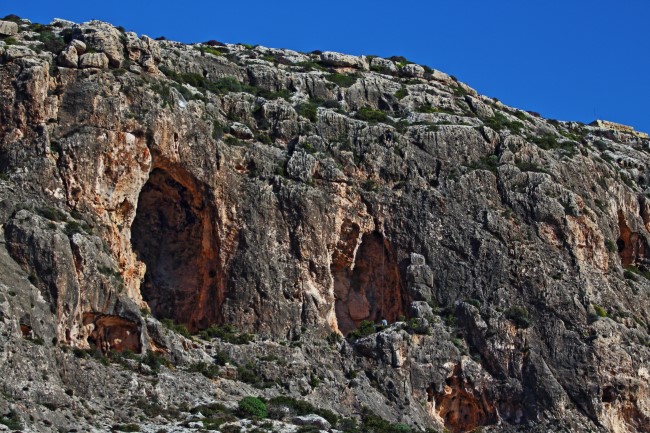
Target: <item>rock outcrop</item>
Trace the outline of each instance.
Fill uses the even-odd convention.
[[[0,422],[27,431],[105,431],[136,423],[145,431],[262,428],[237,402],[250,395],[266,398],[268,427],[291,433],[299,428],[347,431],[493,431],[650,432],[650,265],[647,252],[650,239],[650,141],[640,134],[542,118],[485,97],[445,73],[398,58],[384,59],[327,52],[302,53],[210,41],[191,45],[141,36],[99,21],[78,24],[59,20],[43,27],[10,15],[1,22],[0,73]]]

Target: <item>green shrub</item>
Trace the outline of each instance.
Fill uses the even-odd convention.
[[[392,424],[390,427],[390,431],[393,433],[410,433],[412,432],[412,428],[408,425],[403,423],[395,423],[397,424]]]
[[[0,416],[0,424],[4,424],[6,426],[11,430],[21,430],[23,427],[21,423],[18,415],[15,411],[11,411],[6,415]]]
[[[616,242],[610,239],[606,239],[608,240],[605,240],[605,245],[608,251],[612,253],[617,252],[618,250],[618,248]]]
[[[337,425],[339,418],[336,414],[329,410],[317,408],[310,403],[302,400],[298,400],[287,396],[278,396],[270,399],[268,403],[269,408],[285,408],[289,409],[291,413],[300,416],[311,414],[315,414],[324,418],[333,426]],[[271,411],[277,414],[282,413],[279,411]]]
[[[36,209],[36,213],[43,217],[52,221],[66,221],[67,217],[65,213],[55,208],[51,207],[40,207]]]
[[[259,88],[252,88],[251,87],[252,91],[246,90],[252,93],[267,100],[278,99],[283,99],[288,100],[292,97],[292,92],[287,89],[283,89],[275,91]]]
[[[417,106],[416,111],[420,113],[438,113],[457,114],[452,110],[447,108],[441,107],[434,107],[430,105],[422,105],[418,107]]]
[[[298,66],[303,70],[301,71],[306,72],[314,70],[327,71],[327,68],[324,67],[318,63],[313,61],[306,61],[302,62],[299,62],[294,64],[294,66]]]
[[[222,138],[224,134],[225,128],[221,123],[217,121],[213,121],[213,126],[212,137],[216,140],[218,140]]]
[[[349,74],[333,73],[325,77],[328,81],[332,82],[343,88],[347,88],[353,85],[358,80],[358,75],[354,74]]]
[[[364,320],[360,324],[358,329],[352,331],[348,334],[348,338],[353,341],[359,338],[365,337],[375,333],[376,331],[376,325],[371,321]]]
[[[76,233],[81,233],[85,232],[81,224],[75,221],[70,221],[66,223],[64,230],[65,234],[70,237]]]
[[[394,93],[395,97],[401,100],[402,99],[409,95],[407,88],[403,84],[402,86],[399,90]]]
[[[510,129],[513,133],[520,134],[522,129],[524,125],[520,122],[516,121],[510,121],[506,116],[499,112],[495,112],[495,115],[492,117],[484,120],[484,124],[489,127],[497,131],[504,129]]]
[[[342,340],[342,338],[340,334],[335,332],[331,332],[327,337],[326,339],[327,341],[330,345],[334,345],[338,343]]]
[[[466,298],[465,302],[475,307],[480,309],[481,305],[481,301],[477,299],[471,298],[467,299]]]
[[[256,418],[265,418],[267,415],[267,408],[265,403],[257,397],[247,396],[240,400],[238,404],[238,410],[240,414],[244,416],[248,416]]]
[[[13,14],[8,14],[1,19],[4,21],[9,21],[14,22],[18,24],[21,24],[23,19],[17,15]]]
[[[624,272],[624,278],[627,279],[634,281],[638,281],[638,279],[634,272],[631,271],[626,269]]]
[[[454,95],[454,96],[459,97],[463,97],[467,95],[468,93],[462,86],[458,85],[452,85],[451,88]]]
[[[112,427],[113,432],[114,431],[125,432],[140,432],[141,430],[140,426],[136,424],[130,423],[132,424],[117,424]]]
[[[185,325],[175,323],[173,320],[169,319],[162,319],[161,322],[165,327],[187,338],[191,338],[191,335],[189,331]]]
[[[230,324],[225,324],[221,325],[212,325],[199,333],[200,337],[206,340],[216,338],[218,338],[225,342],[233,344],[248,344],[254,339],[253,335],[246,333],[242,333],[237,330]]]
[[[600,306],[596,304],[593,304],[593,307],[598,317],[599,317],[603,318],[608,317],[607,311],[603,308]]]
[[[191,365],[187,370],[191,372],[196,372],[200,373],[207,378],[212,379],[219,377],[219,369],[218,365],[211,365],[204,362],[199,362]]]
[[[217,56],[222,56],[225,54],[223,50],[209,46],[203,46],[199,48],[202,53],[208,53]],[[225,52],[228,53],[227,49]]]
[[[545,150],[562,150],[566,152],[572,157],[576,152],[575,142],[564,140],[558,141],[557,137],[552,134],[545,134],[541,136],[528,135],[528,140]]]
[[[231,362],[230,356],[226,352],[222,351],[218,351],[216,355],[213,356],[215,364],[222,366],[226,365],[226,364]]]
[[[646,268],[640,269],[637,266],[631,265],[626,268],[626,270],[643,277],[646,279],[650,280],[650,272]],[[638,278],[634,278],[635,281],[638,281]]]
[[[317,106],[314,102],[311,101],[299,104],[296,108],[297,113],[315,123],[318,119],[317,116]]]
[[[505,312],[505,317],[509,320],[513,322],[517,328],[527,329],[531,325],[531,321],[530,316],[528,310],[524,307],[517,306],[508,308]]]
[[[371,123],[382,122],[387,122],[389,119],[386,113],[382,111],[373,109],[368,107],[363,107],[358,111],[356,115],[357,119]]]
[[[169,366],[170,362],[162,355],[157,352],[153,351],[149,351],[141,358],[141,364],[146,365],[151,368],[154,373],[155,374],[159,372],[161,366],[164,365]]]
[[[406,323],[406,328],[407,332],[412,333],[424,335],[428,335],[432,332],[426,320],[422,318],[417,318],[415,317],[410,319]]]
[[[496,173],[499,165],[499,160],[498,156],[494,155],[482,157],[478,160],[469,164],[468,167],[474,170],[487,170]]]
[[[64,39],[56,34],[50,30],[45,30],[39,34],[38,40],[43,42],[43,49],[52,53],[57,54],[61,52],[65,47],[65,43]]]
[[[237,367],[237,372],[239,380],[257,387],[264,388],[264,382],[262,378],[258,375],[253,364],[249,362],[245,365],[241,365]]]
[[[548,172],[537,164],[532,162],[517,162],[516,165],[519,169],[521,171],[525,172],[529,172],[548,173]]]
[[[398,67],[402,67],[408,64],[412,64],[413,62],[407,59],[403,56],[392,56],[387,59],[394,61],[398,66]]]

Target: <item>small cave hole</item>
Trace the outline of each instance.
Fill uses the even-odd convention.
[[[158,168],[153,170],[139,197],[135,218],[131,228],[132,245],[140,260],[146,264],[147,269],[141,288],[142,296],[149,306],[154,316],[160,319],[170,319],[193,330],[202,329],[219,321],[222,277],[218,264],[218,247],[213,209],[203,201],[203,192],[189,176],[174,172],[175,178],[164,170]]]
[[[378,232],[367,233],[362,236],[360,245],[356,245],[359,233],[358,225],[352,227],[342,228],[341,239],[332,261],[331,269],[334,280],[335,302],[335,309],[339,330],[345,335],[359,326],[363,320],[378,323],[385,319],[389,324],[404,316],[406,295],[396,259],[389,242]]]

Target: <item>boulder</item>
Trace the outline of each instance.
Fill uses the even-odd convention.
[[[319,428],[322,430],[328,430],[331,428],[331,424],[324,418],[318,415],[314,414],[308,414],[310,415],[298,416],[293,418],[292,420],[294,424],[302,426],[314,426]]]
[[[24,46],[14,45],[9,46],[5,47],[5,57],[6,61],[12,61],[24,57],[30,56],[34,56],[37,54],[29,48]]]
[[[430,305],[426,302],[422,301],[415,301],[411,303],[409,312],[411,317],[420,318],[428,318],[433,316],[434,314],[433,310]]]
[[[109,60],[106,54],[102,53],[87,53],[80,56],[79,61],[79,67],[83,69],[88,68],[96,68],[103,69],[108,68]]]
[[[483,102],[479,99],[466,94],[465,100],[469,105],[472,110],[478,117],[483,118],[489,118],[494,116],[494,110],[488,105]]]
[[[18,27],[17,23],[8,21],[0,21],[0,35],[5,36],[12,36],[17,34],[18,32]]]
[[[360,57],[333,52],[328,52],[321,53],[321,62],[327,66],[342,67],[347,67],[367,70],[369,68],[368,63],[365,57]]]
[[[75,39],[70,42],[70,46],[75,48],[78,55],[82,55],[86,52],[87,48],[86,44],[83,41]]]
[[[374,70],[378,72],[393,74],[399,72],[394,62],[390,60],[378,57],[371,59],[370,66],[371,70]]]
[[[110,24],[97,21],[92,21],[82,26],[86,43],[97,51],[105,54],[109,60],[109,64],[113,67],[119,68],[124,60],[124,45],[122,41],[123,36],[121,32]]]
[[[415,64],[407,64],[400,69],[400,72],[403,76],[413,78],[424,78],[425,71],[423,67],[419,65]]]
[[[247,125],[240,123],[236,122],[231,125],[231,133],[236,137],[242,139],[253,139],[254,135]]]
[[[73,68],[77,68],[78,64],[79,58],[77,50],[75,46],[69,45],[59,54],[57,58],[57,62],[60,66],[64,67]]]
[[[433,273],[430,267],[426,264],[424,256],[416,253],[411,253],[410,258],[411,263],[407,268],[406,272],[407,278],[407,285],[409,294],[414,301],[421,301],[428,302],[432,300],[433,294]]]

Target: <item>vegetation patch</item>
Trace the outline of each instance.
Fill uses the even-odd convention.
[[[531,319],[528,311],[525,307],[517,306],[508,308],[504,313],[506,318],[514,323],[517,328],[525,329],[531,326]]]
[[[364,320],[360,324],[356,330],[352,331],[348,334],[348,337],[351,341],[371,335],[377,332],[376,325],[371,321]]]
[[[489,127],[497,131],[507,129],[511,131],[516,134],[520,134],[524,126],[522,122],[516,121],[511,121],[504,115],[502,113],[496,112],[494,116],[490,118],[484,120],[484,124]]]
[[[208,328],[199,332],[199,336],[203,339],[208,340],[216,338],[228,343],[235,344],[247,344],[253,341],[254,337],[252,334],[240,332],[233,326],[229,324],[224,324],[222,325],[212,325]]]
[[[272,398],[268,401],[269,413],[269,417],[277,419],[280,419],[283,412],[281,409],[285,408],[290,410],[291,415],[303,416],[304,415],[315,414],[324,418],[333,426],[337,425],[339,418],[336,414],[329,410],[317,408],[310,403],[302,400],[298,400],[287,396],[278,396]]]
[[[541,136],[532,135],[528,136],[528,140],[533,143],[545,150],[554,150],[556,149],[563,150],[571,154],[571,156],[576,153],[575,145],[573,142],[565,140],[559,141],[555,135],[551,134],[545,134]]]
[[[356,114],[357,119],[371,123],[375,123],[380,122],[384,123],[390,120],[389,119],[388,115],[382,111],[373,109],[368,107],[362,107]]]
[[[256,397],[248,396],[241,399],[238,403],[238,412],[243,416],[257,418],[267,418],[267,408],[265,403],[260,399]]]
[[[499,163],[499,159],[497,155],[490,155],[481,158],[467,166],[474,170],[485,170],[490,171],[496,174]]]
[[[326,76],[325,78],[329,81],[339,86],[340,87],[347,88],[353,85],[358,80],[359,76],[355,74],[349,74],[333,73]]]
[[[165,327],[187,338],[191,338],[191,335],[189,331],[185,325],[176,323],[171,319],[162,319],[161,322]]]

